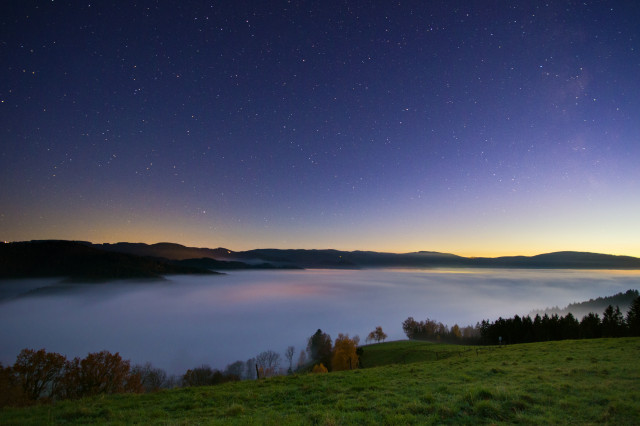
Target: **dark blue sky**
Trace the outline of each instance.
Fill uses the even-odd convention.
[[[392,251],[437,250],[469,255],[526,254],[557,250],[583,250],[640,256],[640,166],[640,5],[633,2],[375,2],[157,2],[6,1],[0,7],[0,238],[7,240],[54,238],[100,241],[170,241],[191,245],[243,249],[263,247],[365,249]]]

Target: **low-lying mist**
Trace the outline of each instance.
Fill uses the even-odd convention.
[[[400,323],[410,315],[419,320],[430,318],[449,325],[472,325],[484,319],[525,315],[533,309],[564,305],[640,287],[640,275],[636,272],[555,270],[459,270],[371,269],[367,270],[237,271],[221,276],[175,276],[158,282],[132,282],[122,281],[100,284],[60,284],[58,280],[17,280],[0,282],[0,360],[4,365],[12,364],[21,349],[30,348],[58,352],[70,358],[105,349],[131,360],[133,364],[149,362],[171,374],[182,374],[188,369],[204,364],[220,369],[237,360],[246,360],[269,348],[282,354],[288,345],[295,345],[296,353],[306,346],[306,339],[319,328],[336,338],[339,332],[360,336],[362,341],[379,324],[392,340],[405,338]],[[32,291],[46,286],[45,291]]]

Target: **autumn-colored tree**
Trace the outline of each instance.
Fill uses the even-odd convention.
[[[130,370],[130,362],[122,359],[118,353],[112,354],[107,351],[96,353],[91,353],[85,358],[81,360],[77,357],[66,363],[64,376],[62,378],[59,393],[63,398],[77,398],[99,394],[108,394],[130,392],[142,392],[143,388],[139,374],[132,374]]]
[[[56,390],[55,397],[62,399],[73,399],[82,397],[81,377],[80,370],[80,359],[77,357],[72,360],[66,361],[65,363],[63,376],[60,378],[59,385]]]
[[[336,371],[356,369],[358,366],[358,356],[356,352],[357,348],[357,341],[354,339],[350,339],[348,334],[345,335],[341,333],[335,341],[334,346],[331,367],[332,365],[332,371]]]
[[[441,323],[428,319],[419,322],[413,319],[413,317],[409,317],[402,323],[403,330],[409,339],[423,339],[432,340],[434,339],[439,341],[442,337],[446,337],[449,333],[448,327]]]
[[[462,338],[462,333],[459,326],[457,324],[453,324],[455,325],[451,328],[450,333],[453,338],[457,340]]]
[[[30,349],[23,349],[19,354],[13,367],[13,371],[27,398],[34,401],[44,397],[52,397],[56,390],[58,383],[62,376],[66,360],[65,356],[55,353],[47,353],[44,348],[37,351]]]
[[[22,387],[19,383],[18,379],[11,367],[4,367],[0,363],[0,408],[6,406],[19,406],[26,405],[31,402],[25,394]]]
[[[412,317],[408,317],[402,324],[403,331],[404,331],[408,339],[412,340],[420,337],[420,323]]]
[[[372,341],[376,341],[378,344],[380,341],[384,341],[387,337],[387,334],[383,332],[382,328],[381,326],[377,326],[375,330],[369,333],[366,340],[367,342]]]
[[[321,364],[314,365],[313,370],[312,368],[312,373],[328,373],[328,369],[322,364],[324,363],[319,363]]]

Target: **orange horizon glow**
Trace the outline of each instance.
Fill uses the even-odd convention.
[[[184,239],[177,240],[158,238],[102,239],[70,238],[56,236],[8,240],[3,242],[17,242],[35,240],[56,240],[87,241],[95,244],[140,243],[150,245],[164,243],[178,244],[186,247],[212,249],[223,248],[233,252],[237,252],[260,249],[299,250],[333,250],[349,252],[362,251],[403,254],[419,252],[434,252],[459,256],[469,258],[491,258],[517,256],[533,256],[550,253],[561,252],[586,252],[617,256],[627,256],[640,258],[640,250],[636,251],[631,250],[627,251],[614,250],[606,247],[598,248],[573,247],[569,246],[565,247],[551,246],[547,248],[529,249],[508,248],[501,249],[475,250],[462,248],[458,250],[448,247],[440,249],[436,247],[421,248],[414,245],[410,247],[394,246],[386,246],[365,247],[352,245],[338,244],[333,246],[321,245],[315,246],[311,243],[305,244],[278,245],[274,244],[261,244],[252,246],[247,243],[234,244],[216,243],[209,244],[204,241]]]

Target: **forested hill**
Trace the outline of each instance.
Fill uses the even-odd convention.
[[[47,240],[49,241],[38,241],[7,243],[0,243],[0,278],[53,277],[67,277],[74,280],[89,281],[134,278],[158,278],[165,275],[174,274],[209,274],[213,272],[205,269],[173,264],[165,260],[149,258],[122,253],[104,251],[79,242]]]
[[[106,250],[146,256],[160,257],[175,260],[210,258],[220,261],[233,261],[256,265],[265,263],[271,266],[291,266],[307,268],[360,268],[383,267],[450,267],[503,268],[545,268],[568,269],[640,269],[640,258],[593,253],[564,251],[533,256],[517,256],[490,258],[469,258],[446,253],[424,251],[408,253],[390,253],[366,251],[308,250],[259,249],[246,251],[234,251],[223,248],[212,249],[187,247],[171,243],[162,243],[149,245],[137,243],[118,243],[116,244],[97,244],[92,246]]]
[[[538,314],[542,316],[543,314],[551,315],[555,314],[563,316],[569,313],[578,318],[593,312],[603,312],[607,306],[618,306],[624,314],[627,312],[634,299],[640,295],[638,290],[631,289],[624,292],[618,293],[612,296],[600,297],[582,302],[570,304],[563,308],[555,307],[531,311],[529,315],[532,317]]]
[[[114,244],[101,244],[83,243],[92,247],[109,252],[124,253],[139,256],[166,259],[177,265],[216,270],[257,269],[274,269],[278,268],[299,269],[295,262],[270,263],[260,259],[250,259],[255,261],[248,262],[240,261],[238,256],[233,252],[224,248],[215,248],[217,249],[189,247],[173,243],[160,243],[152,244],[119,242]]]
[[[640,269],[640,259],[635,257],[576,252],[560,252],[528,257],[468,258],[440,252],[387,253],[363,251],[261,249],[236,252],[222,248],[213,249],[188,247],[170,243],[149,244],[137,243],[95,244],[87,242],[49,240],[11,243],[0,243],[0,278],[21,277],[65,276],[75,279],[110,279],[155,277],[172,274],[208,273],[212,270],[283,268],[347,268],[404,267],[428,268],[447,267],[498,268],[553,268],[576,269]]]
[[[187,247],[179,244],[171,243],[158,243],[154,244],[134,243],[121,242],[113,244],[98,244],[84,243],[98,249],[107,251],[125,253],[140,256],[163,258],[173,260],[200,259],[200,258],[223,259],[227,258],[232,252],[226,249],[222,248],[213,249],[205,248]]]

